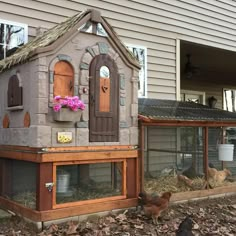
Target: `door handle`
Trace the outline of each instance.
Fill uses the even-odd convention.
[[[71,80],[70,81],[70,85],[69,83],[70,88],[70,92],[72,90],[73,86],[73,84]]]

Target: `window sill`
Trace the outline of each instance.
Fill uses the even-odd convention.
[[[9,111],[23,110],[25,108],[22,106],[15,106],[13,107],[7,107],[6,110]]]

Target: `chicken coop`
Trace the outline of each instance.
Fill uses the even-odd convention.
[[[232,192],[236,191],[236,165],[236,154],[234,146],[235,143],[236,117],[235,113],[225,111],[192,102],[186,102],[151,99],[139,99],[139,107],[141,155],[142,164],[141,164],[143,180],[142,187],[146,192],[155,192],[159,193],[167,191],[174,193],[174,198],[180,200],[213,194]]]
[[[41,34],[17,50],[12,56],[0,61],[0,112],[1,116],[0,141],[0,206],[13,211],[36,222],[42,222],[108,210],[136,206],[139,189],[138,173],[138,83],[139,63],[120,40],[107,20],[97,10],[88,10],[72,17]]]

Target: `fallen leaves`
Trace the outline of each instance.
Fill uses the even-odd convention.
[[[175,236],[175,233],[181,221],[189,214],[193,220],[193,232],[195,236],[209,235],[230,236],[236,235],[236,196],[230,196],[230,197],[191,202],[184,204],[172,204],[163,217],[162,217],[158,226],[152,224],[152,220],[148,218],[141,213],[133,209],[122,211],[117,214],[111,213],[104,217],[97,217],[86,220],[88,221],[78,222],[70,221],[63,224],[53,224],[46,228],[41,233],[37,234],[34,230],[33,227],[18,217],[13,217],[8,221],[0,222],[0,236],[30,236],[34,235],[41,236],[118,236],[156,236],[160,235],[171,236]]]

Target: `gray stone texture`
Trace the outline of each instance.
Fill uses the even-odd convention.
[[[110,55],[116,62],[119,70],[120,84],[120,129],[120,141],[123,143],[129,144],[127,136],[127,129],[135,123],[136,126],[137,108],[137,85],[138,71],[134,72],[121,58],[117,48],[113,48],[109,41],[106,37],[102,37],[90,34],[79,34],[65,44],[57,49],[54,54],[50,53],[44,53],[23,64],[17,65],[10,70],[1,73],[0,88],[0,114],[1,120],[6,112],[9,112],[10,122],[10,129],[1,129],[0,144],[15,145],[37,147],[64,146],[61,144],[57,144],[55,137],[56,130],[62,130],[67,131],[72,129],[75,141],[67,146],[73,146],[119,145],[120,142],[97,142],[89,143],[88,140],[89,132],[88,128],[89,118],[89,64],[93,58],[101,52]],[[60,60],[69,60],[74,69],[75,75],[75,82],[74,95],[79,95],[81,99],[85,102],[86,107],[83,112],[81,125],[74,122],[55,122],[52,117],[53,93],[53,76],[54,66]],[[12,111],[6,111],[7,105],[7,95],[8,81],[11,75],[18,73],[23,90],[23,105],[22,110]],[[31,124],[30,128],[23,128],[24,114],[29,111],[31,118]],[[83,92],[83,88],[87,88],[87,92]],[[76,45],[80,50],[75,50]]]
[[[128,128],[124,129],[120,129],[120,144],[123,145],[130,145],[130,132]]]
[[[139,135],[138,127],[131,127],[130,130],[130,145],[138,145],[138,136],[139,138],[138,133]]]
[[[88,122],[84,121],[79,121],[81,122],[76,122],[75,126],[77,127],[75,128],[88,128]]]
[[[108,52],[108,48],[109,50],[108,44],[103,42],[99,42],[98,45],[100,54],[107,54]]]
[[[86,128],[83,128],[77,129],[76,134],[76,145],[79,146],[89,146],[89,132],[88,128],[84,127]],[[87,122],[82,122],[85,123]]]
[[[89,64],[85,63],[81,62],[83,63],[80,63],[80,69],[87,70],[89,69]]]
[[[120,79],[120,88],[121,90],[125,90],[125,78],[124,74],[121,74],[119,75]]]
[[[124,97],[120,97],[120,106],[125,106],[125,98]]]
[[[131,104],[131,116],[133,117],[137,116],[138,112],[138,104]]]
[[[32,126],[28,129],[30,130],[29,135],[29,140],[28,140],[30,148],[31,147],[48,147],[52,146],[52,141],[51,136],[52,138],[51,131],[51,127],[49,126],[44,126],[40,125],[42,126]]]
[[[72,60],[70,56],[64,54],[60,54],[57,56],[59,60],[61,60],[71,62]]]
[[[80,70],[80,83],[81,85],[85,85],[85,86],[89,84],[89,72],[90,71],[86,70],[82,69],[84,70]]]
[[[120,109],[120,121],[122,122],[126,122],[126,118],[127,120],[126,115],[126,106],[121,106]]]
[[[92,57],[94,57],[96,54],[93,49],[92,47],[88,47],[87,46],[86,51],[89,52]]]
[[[119,127],[122,128],[128,128],[129,126],[127,122],[125,120],[124,122],[120,122],[120,123]]]
[[[88,64],[88,66],[93,58],[89,52],[88,52],[84,54],[82,61],[82,63]]]
[[[41,125],[46,125],[46,115],[44,114],[33,114],[31,117],[31,125],[38,125],[36,126]]]

